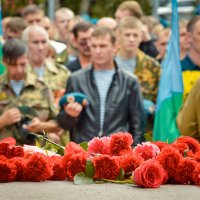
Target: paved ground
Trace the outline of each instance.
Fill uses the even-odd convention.
[[[196,186],[174,185],[164,185],[159,188],[155,189],[150,189],[138,188],[134,186],[130,185],[108,184],[109,183],[103,184],[81,185],[75,185],[71,182],[61,181],[60,182],[56,181],[46,181],[48,182],[40,183],[19,182],[9,183],[0,183],[0,200],[63,200],[124,200],[200,200],[200,187]]]

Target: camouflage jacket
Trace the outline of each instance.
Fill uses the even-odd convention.
[[[65,89],[66,88],[66,84],[67,80],[71,73],[65,66],[58,64],[55,65],[54,62],[47,59],[45,62],[45,66],[44,75],[42,80],[53,92],[61,89]],[[27,68],[28,72],[37,76],[36,72],[35,72],[30,64],[28,64]]]
[[[153,58],[152,58],[144,53],[142,51],[138,50],[136,58],[136,63],[135,74],[138,78],[140,83],[143,96],[144,99],[146,99],[156,102],[157,95],[159,83],[160,75],[161,68],[159,63]]]
[[[44,75],[42,80],[48,87],[50,89],[53,91],[55,101],[55,105],[57,105],[60,98],[63,95],[66,88],[66,86],[67,80],[71,73],[65,66],[58,64],[55,65],[53,61],[47,60],[45,62],[45,66]],[[36,73],[30,64],[28,64],[27,68],[28,72],[37,77],[37,75]]]
[[[24,86],[19,96],[16,96],[11,87],[9,83],[7,77],[6,73],[0,76],[0,115],[5,111],[12,108],[17,108],[21,111],[22,117],[22,121],[30,121],[34,117],[38,117],[42,121],[46,121],[52,119],[56,117],[57,112],[53,104],[53,96],[51,91],[47,87],[44,83],[36,79],[36,77],[31,75],[32,74],[27,74]],[[3,128],[0,132],[0,139],[11,136],[14,136],[20,143],[20,132],[19,128],[20,124],[15,124]]]

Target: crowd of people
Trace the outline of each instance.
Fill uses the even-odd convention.
[[[20,17],[5,17],[2,21],[4,42],[3,47],[3,63],[6,67],[6,72],[0,76],[0,139],[11,136],[15,137],[19,144],[34,144],[34,138],[31,132],[39,134],[47,133],[48,137],[55,142],[65,144],[70,140],[78,143],[90,140],[94,137],[103,137],[119,131],[130,132],[134,139],[134,146],[144,141],[144,134],[148,129],[152,129],[156,105],[159,82],[162,71],[161,63],[166,54],[166,49],[171,32],[170,28],[166,28],[154,16],[145,16],[138,2],[134,1],[124,1],[118,6],[114,18],[104,17],[98,20],[97,24],[93,24],[76,15],[68,8],[59,8],[55,13],[55,18],[52,22],[37,5],[29,5],[24,8]],[[200,16],[195,16],[188,21],[184,20],[179,21],[180,43],[180,57],[182,69],[184,88],[184,103],[176,122],[182,135],[190,135],[200,141],[200,110],[199,106],[200,98],[199,81],[200,73]],[[76,94],[85,94],[86,105],[73,98],[72,102],[66,99],[66,103],[60,107],[59,100],[65,94],[72,95]]]

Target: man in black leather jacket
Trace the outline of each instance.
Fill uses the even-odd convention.
[[[91,53],[93,64],[93,66],[76,72],[68,79],[66,93],[76,92],[80,92],[86,95],[88,104],[85,108],[77,102],[72,102],[67,104],[62,108],[57,118],[59,124],[62,128],[71,130],[71,140],[77,143],[90,140],[94,137],[108,136],[119,131],[130,132],[134,139],[134,145],[142,142],[145,124],[145,116],[140,88],[136,77],[129,73],[118,68],[113,59],[115,48],[116,37],[110,29],[104,27],[100,27],[95,29],[92,34],[90,48],[91,46]]]

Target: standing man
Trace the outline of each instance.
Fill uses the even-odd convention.
[[[74,73],[68,80],[66,93],[76,92],[80,92],[86,95],[88,103],[88,106],[84,108],[81,104],[74,102],[65,105],[61,110],[57,118],[58,122],[62,128],[72,130],[71,135],[71,140],[79,143],[84,141],[88,141],[95,137],[107,136],[118,131],[129,131],[133,136],[135,145],[143,141],[143,129],[145,125],[145,117],[140,89],[138,82],[135,76],[120,69],[115,63],[113,59],[115,48],[116,37],[111,29],[103,27],[97,27],[92,34],[90,43],[91,51],[91,55],[93,63],[91,67],[80,70]]]
[[[55,25],[57,32],[57,33],[54,38],[55,40],[65,43],[67,43],[68,37],[68,28],[69,22],[73,17],[74,19],[74,15],[73,11],[68,8],[64,7],[59,9],[55,12]]]
[[[193,137],[199,141],[200,141],[200,103],[199,105],[200,99],[200,78],[199,78],[194,85],[188,96],[179,113],[177,119],[177,124],[181,135],[189,136]]]
[[[130,0],[132,1],[123,1],[118,7],[115,13],[115,17],[117,22],[119,23],[122,18],[129,16],[133,16],[139,19],[143,16],[143,12],[141,7],[139,3],[136,1]],[[139,47],[144,53],[150,56],[155,58],[158,54],[158,52],[155,46],[150,34],[148,30],[145,26],[141,26],[143,27],[142,31],[143,35],[142,40]]]
[[[20,17],[12,17],[8,23],[6,24],[5,29],[4,36],[5,40],[8,40],[13,38],[17,38],[21,39],[21,36],[23,31],[27,26],[27,25],[24,19]]]
[[[7,67],[7,71],[4,75],[0,76],[0,139],[11,136],[15,137],[20,144],[33,142],[32,138],[27,131],[38,133],[42,133],[42,131],[58,131],[58,126],[55,120],[52,120],[55,118],[56,114],[55,108],[53,104],[53,98],[51,93],[45,84],[40,81],[38,81],[36,77],[31,75],[26,72],[27,58],[25,44],[24,46],[23,42],[17,39],[11,39],[4,44],[3,49],[3,61],[6,67]]]
[[[192,88],[197,79],[200,77],[200,32],[200,16],[195,16],[188,22],[187,27],[188,35],[189,49],[187,54],[183,60],[181,60],[181,64],[183,73],[184,93],[185,98],[186,97]]]
[[[136,18],[131,16],[127,16],[120,20],[118,27],[118,38],[119,50],[116,55],[115,59],[119,67],[133,74],[133,73],[137,76],[140,83],[143,96],[144,100],[145,110],[150,115],[154,113],[155,107],[154,105],[156,102],[158,88],[160,73],[160,66],[158,62],[154,59],[144,53],[140,49],[139,51],[139,46],[142,40],[142,27],[143,25],[140,20]]]
[[[115,13],[115,18],[117,21],[119,23],[121,19],[125,18],[123,17],[131,16],[135,17],[139,19],[143,16],[143,12],[141,7],[139,3],[136,1],[123,1],[118,7]],[[141,43],[140,44],[139,48],[146,54],[154,58],[158,55],[158,52],[156,48],[149,32],[145,26],[143,24],[142,30],[142,34],[143,34]]]
[[[30,73],[35,75],[42,81],[53,91],[54,95],[55,98],[59,98],[61,96],[57,94],[64,93],[65,88],[67,79],[70,74],[69,70],[66,69],[66,67],[59,64],[56,64],[50,60],[46,59],[49,40],[48,35],[45,29],[39,26],[35,25],[34,26],[30,26],[24,30],[22,37],[22,40],[26,43],[28,51],[28,58],[29,62],[28,69],[27,69]]]
[[[32,25],[38,25],[42,26],[44,18],[44,11],[39,7],[36,5],[32,4],[27,6],[22,10],[22,17],[26,22],[29,26]]]
[[[90,51],[89,42],[93,29],[92,24],[91,24],[87,22],[81,22],[77,24],[76,24],[72,30],[74,37],[74,43],[78,50],[78,55],[77,59],[73,61],[67,65],[67,68],[72,72],[79,70],[79,69],[88,67],[91,63],[91,55]]]

